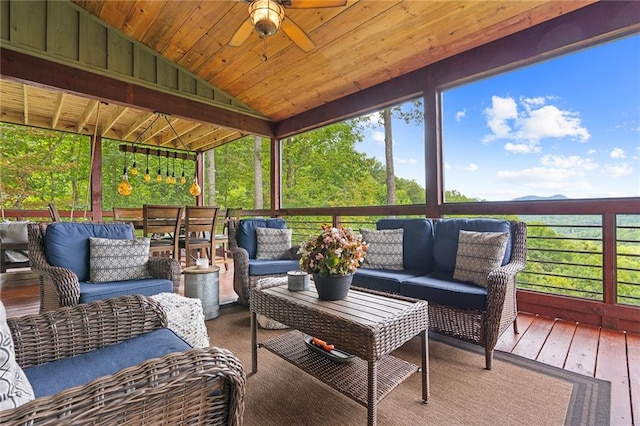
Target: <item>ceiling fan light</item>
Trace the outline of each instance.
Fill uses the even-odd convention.
[[[284,17],[284,10],[280,4],[272,0],[254,0],[249,6],[249,10],[251,21],[259,34],[263,36],[269,36],[274,34],[279,28]]]

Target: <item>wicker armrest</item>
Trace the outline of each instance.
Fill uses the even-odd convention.
[[[228,350],[211,347],[204,349],[197,348],[169,354],[120,371],[115,374],[97,379],[88,384],[71,388],[54,395],[35,399],[15,409],[0,412],[0,424],[94,424],[99,425],[122,424],[187,424],[210,425],[241,425],[244,408],[245,376],[239,360]]]
[[[25,368],[80,354],[105,346],[115,344],[136,336],[159,328],[166,327],[167,323],[166,315],[158,303],[151,299],[138,295],[132,295],[108,299],[55,310],[40,314],[13,318],[7,320],[12,333],[15,347],[16,360],[21,367]]]
[[[249,303],[250,282],[249,273],[249,257],[248,253],[244,248],[236,246],[233,254],[234,256],[234,291],[238,294],[238,298],[237,302],[243,305],[248,305]]]
[[[178,293],[181,279],[181,270],[179,262],[173,258],[157,257],[149,257],[148,267],[150,276],[157,278],[162,278],[171,280],[173,284],[174,293]]]

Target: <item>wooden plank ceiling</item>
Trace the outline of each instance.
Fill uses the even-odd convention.
[[[281,30],[264,41],[254,31],[241,47],[229,47],[230,37],[248,16],[248,3],[241,0],[166,1],[148,0],[74,0],[74,3],[126,35],[136,40],[276,122],[506,36],[593,3],[589,0],[552,1],[546,0],[524,1],[447,1],[349,0],[344,7],[304,9],[285,9],[287,17],[299,25],[315,43],[315,49],[308,53],[303,52]],[[74,131],[92,134],[99,108],[99,126],[105,137],[170,147],[183,148],[165,119],[157,120],[154,129],[146,129],[156,116],[152,113],[116,105],[106,105],[78,96],[2,80],[1,88],[3,121]],[[245,133],[210,124],[169,118],[188,149],[202,151],[239,138]]]

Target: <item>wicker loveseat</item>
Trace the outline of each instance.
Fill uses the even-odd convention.
[[[452,219],[380,219],[375,226],[379,230],[403,229],[400,270],[359,268],[353,279],[353,285],[378,291],[394,293],[429,301],[430,327],[434,331],[478,344],[485,349],[487,370],[492,368],[493,351],[499,336],[512,324],[517,334],[516,274],[526,266],[526,223],[484,218],[456,218]],[[508,238],[501,264],[486,275],[486,287],[462,280],[454,280],[460,231],[471,231],[475,233],[508,233]]]
[[[36,397],[16,407],[0,410],[0,425],[73,425],[82,424],[111,425],[115,424],[156,425],[160,424],[241,425],[244,406],[245,376],[239,360],[229,351],[221,348],[192,348],[166,328],[166,316],[158,303],[143,296],[122,296],[40,314],[6,319],[15,348],[15,361],[23,369]]]
[[[132,240],[135,236],[134,229],[130,223],[91,223],[53,222],[55,223],[28,224],[29,254],[32,270],[40,274],[40,312],[129,294],[139,294],[150,296],[164,292],[177,292],[180,284],[181,270],[178,262],[172,258],[148,257],[148,278],[109,282],[89,282],[90,274],[90,238],[96,237],[106,239]]]

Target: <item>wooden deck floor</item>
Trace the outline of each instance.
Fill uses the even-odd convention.
[[[520,313],[517,320],[520,332],[517,336],[510,328],[501,336],[496,349],[502,351],[509,352],[561,368],[610,381],[612,385],[611,425],[617,426],[630,425],[640,425],[640,335],[613,331],[596,327],[524,313]],[[5,305],[9,316],[13,316],[37,313],[39,308],[38,286],[35,276],[27,271],[1,273],[0,299]],[[221,266],[220,275],[220,300],[222,304],[235,302],[236,298],[233,288],[233,265],[227,270]]]

